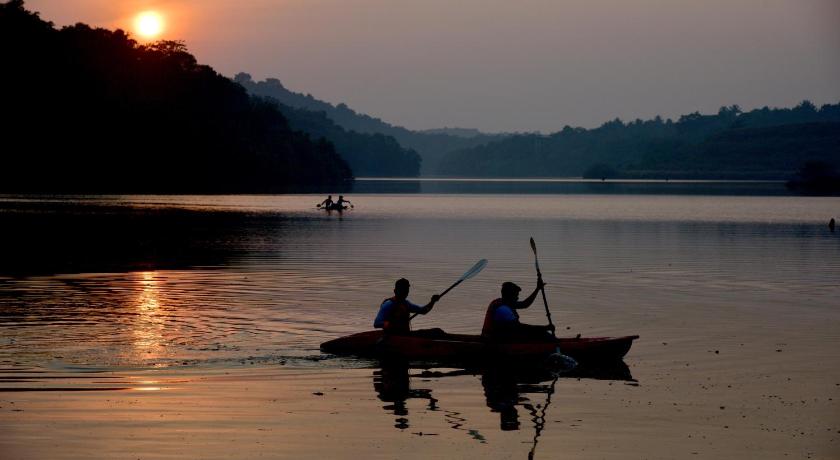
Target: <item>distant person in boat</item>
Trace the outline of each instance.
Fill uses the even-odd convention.
[[[407,300],[410,288],[409,280],[402,278],[396,281],[394,289],[394,296],[384,300],[380,307],[378,314],[374,322],[374,327],[383,329],[386,333],[404,335],[410,333],[410,317],[412,313],[416,313],[425,315],[432,309],[436,302],[440,299],[440,295],[433,295],[429,303],[422,307],[414,304]]]
[[[338,199],[335,203],[335,207],[338,209],[344,209],[345,207],[345,203],[351,206],[352,206],[352,204],[349,200],[345,200],[343,196],[344,195],[340,195]]]
[[[317,205],[317,207],[322,207],[328,210],[332,208],[334,205],[334,203],[330,194],[326,199]]]
[[[481,336],[488,339],[501,341],[516,340],[551,339],[552,326],[529,325],[520,323],[517,310],[528,308],[534,301],[541,288],[545,285],[542,279],[538,276],[536,289],[522,301],[518,300],[521,288],[513,282],[502,283],[501,292],[502,297],[495,300],[489,305],[486,313]]]

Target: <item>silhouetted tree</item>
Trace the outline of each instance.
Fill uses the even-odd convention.
[[[483,176],[505,176],[606,177],[602,171],[588,170],[593,164],[607,165],[616,172],[612,177],[697,178],[787,178],[806,160],[840,162],[840,104],[826,105],[818,109],[807,100],[792,109],[771,109],[767,107],[744,113],[738,105],[721,107],[716,115],[704,115],[696,112],[682,116],[675,122],[657,117],[652,120],[636,120],[626,124],[617,118],[594,129],[573,128],[568,126],[549,136],[518,135],[485,145],[453,152],[442,160],[437,173],[444,175]]]
[[[240,73],[233,77],[235,81],[247,89],[251,94],[269,97],[278,101],[282,106],[324,113],[326,117],[345,130],[365,134],[379,134],[392,137],[407,151],[414,151],[422,155],[422,166],[427,173],[435,170],[440,159],[449,152],[481,145],[508,137],[504,134],[486,134],[474,131],[469,135],[464,136],[464,130],[452,130],[412,131],[402,127],[391,125],[377,118],[356,112],[343,103],[333,105],[315,98],[309,94],[305,95],[293,92],[284,87],[278,79],[271,78],[258,82],[253,81],[248,73]],[[363,157],[364,153],[356,152],[357,158],[350,160],[351,164]],[[409,153],[406,158],[409,163],[413,162]],[[362,174],[354,165],[354,171],[358,174]],[[371,175],[381,175],[383,172],[375,172]]]
[[[5,68],[0,74],[0,98],[5,116],[0,128],[1,155],[4,167],[0,169],[0,187],[5,191],[76,192],[260,192],[281,191],[310,184],[339,182],[352,177],[351,171],[328,142],[313,142],[306,134],[292,130],[276,106],[250,97],[242,88],[205,65],[198,64],[181,41],[163,41],[141,46],[125,33],[78,24],[58,30],[24,8],[22,0],[0,4],[0,54]]]

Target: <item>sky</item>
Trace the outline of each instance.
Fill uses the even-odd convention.
[[[617,117],[625,120],[673,117],[692,112],[713,113],[722,105],[739,104],[744,110],[766,106],[790,107],[807,98],[818,105],[840,102],[840,0],[259,0],[27,0],[26,6],[60,26],[78,22],[132,31],[135,14],[149,9],[159,12],[168,23],[161,38],[183,40],[200,61],[229,77],[244,70],[256,79],[279,78],[287,88],[334,103],[344,102],[356,110],[411,129],[454,127],[476,128],[490,132],[533,131],[554,132],[566,125],[592,127]]]

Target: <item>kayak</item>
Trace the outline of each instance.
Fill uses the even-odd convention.
[[[337,211],[341,212],[350,208],[347,206],[340,206],[332,205],[328,207],[324,206],[320,208],[327,211]]]
[[[400,336],[390,335],[386,337],[381,329],[354,334],[322,343],[320,349],[327,353],[368,357],[397,357],[410,360],[431,361],[483,361],[500,359],[511,360],[544,358],[556,352],[558,347],[561,353],[570,356],[581,363],[595,363],[621,360],[626,355],[637,335],[620,337],[558,338],[554,340],[498,343],[488,342],[478,335],[450,334],[440,331],[415,331],[412,335]]]

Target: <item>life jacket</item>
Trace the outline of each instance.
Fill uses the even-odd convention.
[[[487,309],[485,316],[481,335],[484,337],[491,337],[498,331],[494,320],[495,313],[498,308],[507,304],[503,299],[499,298],[491,302]],[[518,314],[515,309],[511,308],[515,317],[518,319]]]
[[[388,333],[406,333],[410,332],[410,311],[407,302],[394,296],[383,301],[383,304],[390,300],[393,304],[384,320],[383,330]]]

